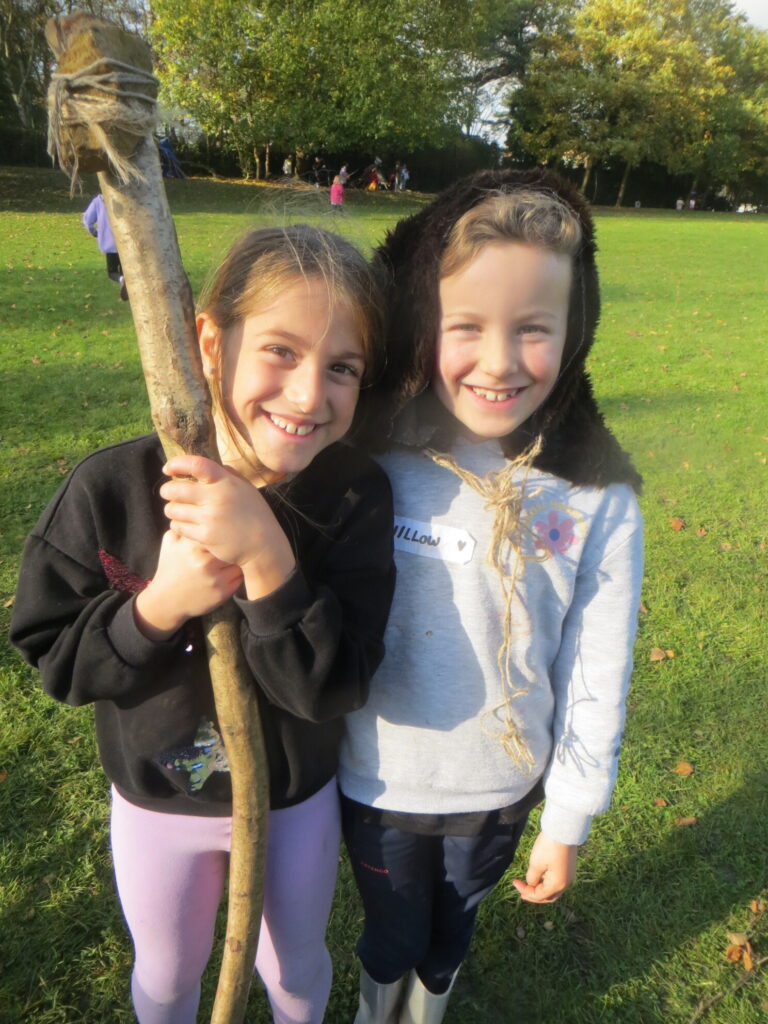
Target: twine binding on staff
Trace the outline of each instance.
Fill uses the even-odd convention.
[[[510,668],[510,654],[512,642],[512,606],[516,585],[521,575],[524,563],[528,558],[523,552],[521,515],[524,501],[527,496],[527,480],[535,459],[543,448],[543,438],[541,434],[521,454],[513,459],[498,473],[489,473],[483,478],[460,466],[452,456],[425,448],[425,453],[438,465],[453,472],[485,500],[485,508],[494,514],[491,542],[487,554],[488,563],[498,575],[505,603],[502,643],[497,654],[501,686],[502,702],[485,714],[495,716],[499,710],[503,712],[503,731],[498,735],[503,748],[517,766],[527,773],[531,773],[535,765],[534,759],[514,717],[511,703],[517,698],[528,693],[527,689],[517,687],[513,684]],[[523,477],[519,484],[513,478],[522,472]]]
[[[70,176],[72,194],[78,181],[79,158],[74,146],[64,144],[61,131],[69,125],[83,125],[91,131],[108,159],[115,174],[124,185],[131,180],[144,181],[143,175],[129,157],[119,152],[111,140],[109,133],[116,130],[136,137],[137,141],[152,134],[156,121],[156,98],[148,90],[157,90],[159,80],[147,71],[111,58],[103,57],[90,65],[70,74],[53,73],[48,96],[49,117],[48,153]],[[149,87],[146,92],[138,91],[133,86]]]

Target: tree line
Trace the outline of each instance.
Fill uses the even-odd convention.
[[[91,0],[77,5],[146,35],[154,50],[165,118],[234,157],[244,177],[268,172],[272,153],[291,154],[298,169],[315,153],[416,154],[452,145],[472,134],[491,133],[510,161],[564,167],[587,191],[596,173],[610,171],[616,181],[616,203],[624,202],[632,170],[651,163],[689,181],[690,189],[724,191],[739,199],[768,200],[768,33],[751,26],[730,0],[434,0],[221,0]],[[40,139],[44,130],[44,100],[53,63],[43,36],[46,18],[73,9],[66,0],[0,0],[0,139],[7,154],[18,151],[7,140]]]

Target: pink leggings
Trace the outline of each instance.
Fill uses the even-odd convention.
[[[194,1024],[200,998],[201,977],[212,950],[215,921],[226,878],[231,829],[231,819],[176,815],[143,810],[125,800],[112,788],[111,840],[118,892],[135,948],[135,962],[131,985],[134,1008],[140,1024]],[[256,966],[267,991],[275,1024],[321,1024],[330,990],[332,967],[324,939],[335,883],[339,850],[339,816],[336,784],[334,779],[315,795],[297,806],[270,812],[263,915]]]

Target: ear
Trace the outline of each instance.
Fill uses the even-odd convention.
[[[196,326],[204,373],[208,380],[216,375],[218,366],[218,358],[221,330],[211,316],[206,313],[201,313],[196,318]]]

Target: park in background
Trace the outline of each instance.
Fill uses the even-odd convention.
[[[496,0],[391,0],[371,6],[347,0],[299,0],[291,4],[234,0],[95,0],[82,6],[148,36],[155,50],[166,131],[185,173],[249,179],[279,177],[287,157],[293,180],[308,180],[317,155],[331,179],[344,162],[359,174],[379,156],[389,175],[398,160],[409,165],[412,189],[432,192],[471,170],[505,161],[521,165],[542,162],[566,172],[597,204],[673,208],[677,199],[694,198],[697,208],[727,209],[768,205],[768,33],[750,24],[730,0]],[[11,164],[46,164],[41,99],[46,92],[51,66],[42,34],[46,17],[71,8],[62,0],[6,0],[0,32],[0,159]]]

